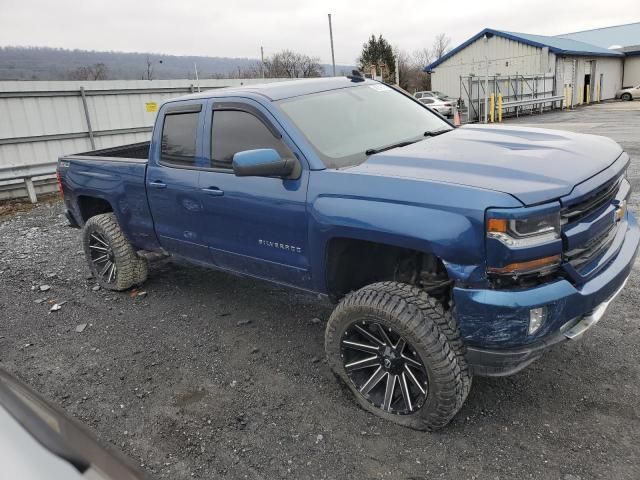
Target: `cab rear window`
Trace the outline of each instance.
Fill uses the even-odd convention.
[[[161,162],[179,166],[194,166],[196,154],[196,138],[198,123],[199,113],[195,112],[181,113],[169,114],[165,116],[163,127],[161,145]]]

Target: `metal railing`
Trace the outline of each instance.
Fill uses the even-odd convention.
[[[496,99],[499,95],[505,103],[510,102],[523,101],[539,99],[547,99],[553,97],[556,90],[555,75],[547,73],[524,75],[460,75],[460,99],[464,109],[467,122],[482,121],[490,115],[488,101],[492,94]]]
[[[503,112],[513,108],[517,118],[523,107],[531,106],[531,113],[539,108],[541,114],[544,110],[544,106],[549,104],[553,108],[559,103],[561,109],[566,98],[562,95],[558,96],[553,96],[549,97],[520,100],[515,100],[501,103]]]
[[[33,203],[37,203],[37,196],[35,187],[33,182],[34,178],[50,176],[55,174],[57,162],[48,162],[28,165],[16,166],[0,166],[0,182],[9,182],[17,180],[23,180],[29,199]]]

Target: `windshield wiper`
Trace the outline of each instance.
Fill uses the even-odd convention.
[[[442,130],[426,131],[424,134],[425,137],[432,137],[440,135],[444,133],[446,133],[452,130],[453,129],[440,129]]]
[[[369,149],[365,151],[366,156],[367,155],[371,155],[392,149],[407,146],[422,140],[423,139],[416,139],[418,140],[405,141],[393,144],[387,146],[374,149]]]
[[[392,149],[407,146],[418,142],[422,140],[422,138],[418,138],[413,140],[405,141],[374,149],[369,149],[364,152],[367,156],[371,155]],[[450,131],[453,129],[440,129],[442,130],[427,131],[422,135],[425,137],[433,137]]]

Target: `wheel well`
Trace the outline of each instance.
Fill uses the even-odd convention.
[[[335,301],[350,292],[372,283],[391,280],[418,286],[427,290],[433,295],[439,298],[446,305],[449,299],[450,283],[446,270],[441,260],[432,254],[385,244],[361,240],[345,238],[336,238],[331,241],[327,250],[327,285],[330,298]]]
[[[82,221],[85,222],[92,217],[100,214],[112,212],[113,208],[109,202],[103,199],[95,197],[80,196],[77,201],[82,218]]]

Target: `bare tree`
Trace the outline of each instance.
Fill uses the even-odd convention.
[[[150,80],[154,79],[153,78],[153,62],[148,54],[146,57],[146,76],[143,75],[143,79]]]
[[[431,89],[431,74],[424,71],[425,67],[440,58],[448,52],[452,40],[445,33],[440,33],[435,37],[431,48],[423,48],[416,50],[409,54],[396,48],[394,49],[399,61],[400,77],[400,86],[406,90],[412,92]]]
[[[430,54],[428,49],[416,50],[410,54],[396,47],[394,50],[394,54],[398,59],[400,87],[412,93],[418,91],[430,89],[430,75],[424,72],[425,67],[430,63]]]
[[[274,54],[267,58],[264,63],[265,75],[272,78],[299,78],[318,77],[322,75],[323,70],[318,57],[312,57],[289,50],[284,50]]]
[[[104,63],[97,63],[90,66],[84,66],[78,68],[69,75],[72,80],[104,80],[108,79],[108,69]]]
[[[433,58],[440,59],[444,54],[448,52],[451,43],[451,39],[444,33],[440,33],[435,37],[431,53]]]
[[[431,50],[427,48],[418,49],[413,51],[411,55],[411,62],[416,65],[422,65],[422,69],[431,63],[432,63],[433,59],[433,54]]]

